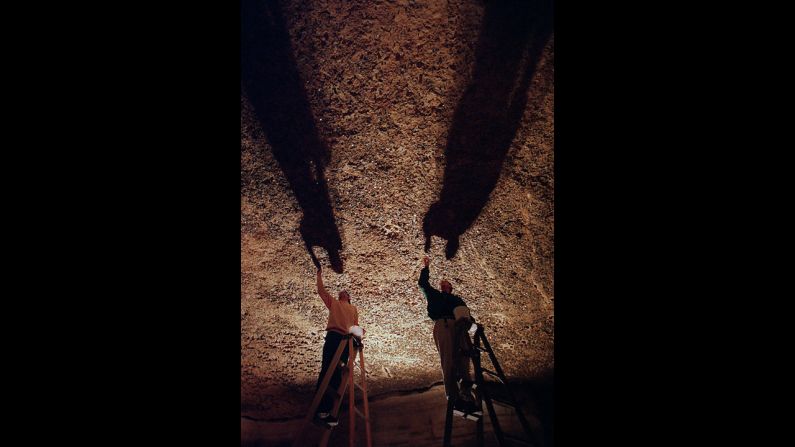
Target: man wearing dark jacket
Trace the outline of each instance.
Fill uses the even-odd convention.
[[[441,291],[431,287],[429,280],[429,257],[423,257],[424,267],[421,271],[418,284],[426,298],[428,316],[435,321],[433,332],[435,344],[440,358],[447,399],[455,399],[455,409],[464,413],[480,413],[475,406],[471,392],[472,378],[469,366],[470,358],[462,353],[472,344],[466,331],[460,328],[468,329],[471,325],[472,321],[465,303],[459,296],[452,294],[452,286],[446,279],[440,282]],[[459,379],[461,383],[460,391],[458,384]]]

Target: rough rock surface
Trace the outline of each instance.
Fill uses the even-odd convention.
[[[529,381],[548,376],[553,368],[554,325],[553,242],[554,45],[549,8],[532,1],[376,1],[242,1],[241,160],[241,415],[264,421],[300,417],[309,405],[319,369],[327,311],[315,290],[315,267],[308,247],[323,267],[327,289],[333,294],[348,289],[367,332],[365,349],[371,397],[392,391],[425,388],[442,379],[423,297],[416,284],[428,236],[432,285],[447,277],[482,324],[509,378]]]

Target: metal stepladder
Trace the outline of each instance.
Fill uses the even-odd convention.
[[[478,323],[470,355],[474,368],[475,382],[476,406],[482,410],[482,405],[485,401],[493,429],[500,446],[506,446],[506,440],[509,440],[536,447],[542,447],[542,439],[539,433],[532,430],[519,405],[509,387],[504,373],[485,335],[483,326]],[[532,442],[518,438],[509,437],[503,432],[494,409],[495,403],[514,408],[524,432]],[[447,408],[444,437],[444,447],[449,447],[451,438],[453,413],[455,400],[450,398]],[[477,444],[482,447],[484,443],[484,436],[483,417],[477,417],[476,421],[477,425]],[[482,367],[481,362],[481,352],[486,352],[495,370],[495,372]],[[500,384],[504,390],[504,396],[496,397],[489,389],[489,384]],[[484,373],[497,379],[496,381],[485,381]],[[467,415],[467,419],[472,419]]]
[[[360,340],[349,333],[341,341],[316,393],[308,412],[294,436],[292,447],[302,447],[308,444],[301,442],[307,431],[306,429],[313,419],[320,402],[330,383],[332,376],[336,369],[343,369],[340,384],[335,392],[331,412],[332,416],[337,417],[347,389],[348,391],[349,409],[349,447],[355,447],[355,428],[356,416],[361,417],[365,423],[367,447],[372,447],[369,410],[366,383],[366,373],[363,350],[364,346]],[[322,424],[323,433],[318,447],[327,446],[333,427]],[[355,397],[354,388],[359,388],[362,394],[364,414],[355,406]],[[354,379],[354,365],[360,370],[361,385],[357,384]],[[349,355],[347,364],[341,363],[341,358],[347,344]],[[359,356],[359,364],[355,362],[357,352]]]

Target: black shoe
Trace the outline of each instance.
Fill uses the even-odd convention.
[[[334,416],[327,412],[317,412],[314,417],[313,421],[316,425],[333,427],[338,425],[338,418]]]
[[[459,399],[454,406],[453,413],[458,416],[464,417],[468,419],[476,421],[481,418],[483,414],[481,409],[476,405],[474,401]]]
[[[323,426],[327,423],[326,422],[327,418],[331,415],[327,412],[317,412],[314,417],[312,421],[315,425],[322,426]]]
[[[459,399],[455,402],[453,409],[453,413],[458,416],[464,416],[470,412],[471,408],[466,401]]]

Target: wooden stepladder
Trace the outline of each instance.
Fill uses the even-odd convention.
[[[470,355],[474,366],[475,382],[474,386],[476,401],[476,407],[480,409],[482,415],[482,405],[484,401],[489,414],[493,429],[500,446],[506,446],[506,440],[536,447],[542,447],[542,438],[538,433],[532,430],[519,405],[509,387],[504,373],[485,335],[483,326],[477,323],[477,329],[475,333],[472,349]],[[510,437],[503,432],[494,409],[494,403],[514,408],[523,429],[528,437],[532,442],[518,438]],[[444,447],[450,447],[454,400],[448,402],[444,436]],[[477,424],[477,438],[478,446],[484,446],[484,437],[483,418],[470,415],[464,415],[468,419],[475,420]],[[481,352],[486,352],[495,371],[484,368],[481,363]],[[498,383],[504,392],[498,397],[491,393],[488,384]],[[497,381],[485,381],[484,374],[495,377]]]
[[[323,378],[306,416],[294,436],[292,447],[301,447],[307,445],[301,441],[314,417],[321,400],[329,385],[333,374],[337,368],[343,369],[340,385],[335,392],[330,416],[337,417],[347,389],[348,391],[349,409],[349,447],[355,447],[355,430],[356,416],[361,417],[365,423],[367,447],[372,447],[370,420],[366,383],[366,371],[363,350],[364,346],[360,339],[349,334],[343,337],[326,373]],[[318,446],[326,447],[334,427],[322,423],[323,433]],[[355,406],[355,395],[354,388],[359,388],[362,394],[364,414]],[[347,344],[349,356],[347,364],[341,363],[341,358]],[[354,371],[355,367],[359,369],[361,386],[354,381]],[[357,352],[359,356],[359,363],[355,362]]]

